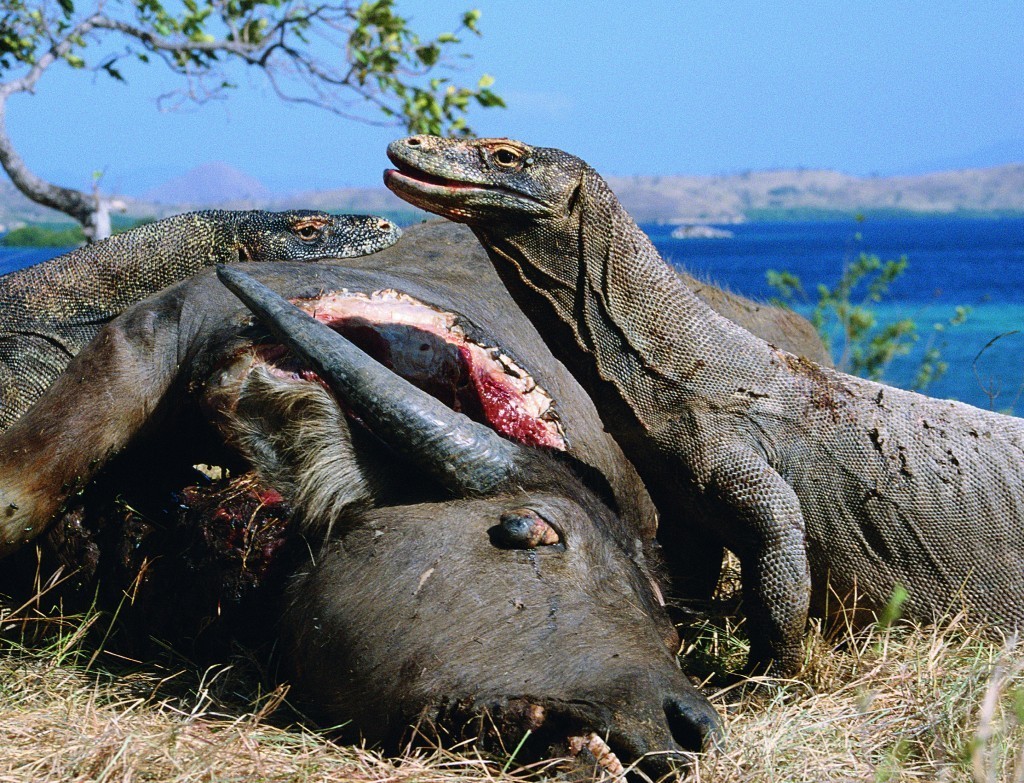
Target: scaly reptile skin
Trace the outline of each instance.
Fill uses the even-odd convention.
[[[22,414],[65,368],[72,357],[99,332],[100,327],[128,306],[211,265],[235,261],[291,261],[354,257],[371,253],[394,244],[401,232],[389,222],[377,216],[335,215],[313,211],[268,212],[260,211],[204,211],[179,215],[148,224],[31,267],[0,276],[0,430],[5,429]]]
[[[594,397],[606,426],[639,470],[663,513],[659,533],[677,572],[689,552],[706,553],[708,542],[729,547],[741,559],[745,605],[751,629],[751,666],[789,674],[802,661],[802,636],[812,597],[824,604],[829,587],[844,600],[856,593],[861,607],[883,607],[900,584],[909,591],[905,615],[932,620],[965,607],[971,619],[1009,631],[1024,627],[1024,423],[1019,419],[928,397],[833,371],[779,350],[714,313],[677,279],[601,178],[584,161],[558,150],[532,147],[506,139],[462,141],[420,136],[393,142],[387,153],[399,170],[386,173],[387,186],[411,203],[473,227],[507,286],[552,348]]]

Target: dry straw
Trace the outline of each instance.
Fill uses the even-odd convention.
[[[522,781],[538,771],[505,758],[486,758],[472,751],[410,750],[399,759],[386,759],[371,750],[334,744],[326,733],[305,728],[287,705],[287,688],[263,692],[246,659],[202,670],[171,656],[161,662],[132,663],[95,647],[111,618],[95,613],[80,617],[44,617],[30,605],[5,610],[2,619],[3,639],[0,654],[0,783],[29,781],[197,783],[201,781],[342,781],[442,783],[469,780]],[[727,680],[721,671],[742,658],[744,641],[726,617],[686,648],[686,657],[709,669],[714,701],[725,716],[729,734],[724,747],[697,760],[687,779],[694,781],[972,781],[976,783],[1024,783],[1024,646],[1013,641],[998,643],[977,634],[958,617],[941,626],[921,627],[898,623],[865,631],[811,632],[802,676],[784,681],[762,678],[714,688]]]

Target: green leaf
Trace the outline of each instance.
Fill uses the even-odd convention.
[[[114,66],[115,60],[110,60],[100,66],[109,76],[117,81],[124,82],[125,81],[122,75]]]
[[[881,613],[878,622],[879,626],[884,629],[892,626],[903,615],[903,608],[910,595],[907,589],[902,585],[897,583],[894,588],[889,600]]]
[[[482,14],[480,10],[476,9],[471,9],[463,14],[462,22],[465,27],[475,33],[480,34],[477,26]]]
[[[437,63],[440,56],[440,48],[435,45],[429,45],[416,48],[415,53],[420,62],[427,67],[431,67]]]
[[[505,108],[506,104],[502,98],[489,90],[480,90],[476,96],[477,102],[482,106],[486,108],[496,107]]]

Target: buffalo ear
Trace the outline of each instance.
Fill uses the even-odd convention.
[[[490,429],[449,408],[382,365],[328,326],[316,320],[240,270],[218,265],[217,273],[222,282],[235,293],[268,329],[308,365],[375,435],[458,495],[488,495],[516,485],[524,447],[503,438]]]
[[[236,400],[229,414],[231,439],[265,483],[277,489],[300,515],[299,520],[304,532],[316,540],[326,540],[335,524],[351,509],[393,499],[395,485],[409,483],[395,476],[395,465],[386,465],[379,448],[366,448],[362,442],[369,437],[357,428],[352,428],[332,396],[318,384],[279,378],[259,366],[250,369],[238,386]]]

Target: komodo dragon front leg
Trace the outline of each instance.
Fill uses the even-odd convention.
[[[216,210],[179,215],[142,226],[37,265],[0,276],[0,431],[20,417],[104,324],[132,304],[209,266],[236,261],[308,261],[366,255],[394,244],[401,232],[390,222],[377,216],[339,215],[303,210],[281,212]]]
[[[802,658],[801,640],[811,599],[811,575],[806,553],[806,532],[799,500],[793,490],[771,466],[748,448],[713,448],[712,453],[697,461],[710,463],[705,492],[716,519],[733,521],[736,527],[726,536],[730,547],[741,560],[744,609],[751,627],[764,631],[751,636],[750,663],[755,668],[775,660],[792,670]]]

